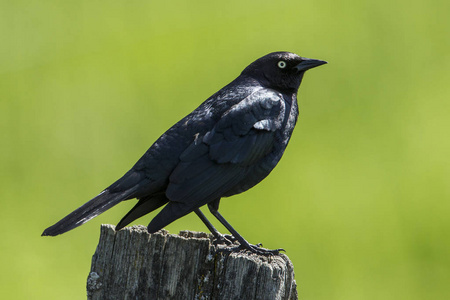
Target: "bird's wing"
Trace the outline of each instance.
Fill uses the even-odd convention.
[[[167,197],[172,201],[179,202],[197,207],[214,199],[219,198],[245,178],[245,170],[256,163],[272,151],[275,140],[275,131],[281,128],[285,114],[285,103],[281,95],[273,91],[259,90],[246,98],[226,111],[212,129],[202,136],[198,135],[186,150],[180,155],[180,161],[169,177],[169,184],[166,191]]]

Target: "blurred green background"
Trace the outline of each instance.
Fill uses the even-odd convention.
[[[116,224],[135,202],[123,203],[81,227],[57,238],[40,238],[42,230],[91,198],[123,174],[165,130],[238,75],[247,64],[267,53],[280,50],[291,51],[307,57],[328,60],[329,64],[308,72],[299,91],[300,119],[289,146],[279,165],[265,181],[247,193],[222,200],[221,213],[252,243],[263,242],[267,248],[284,247],[294,264],[301,299],[446,299],[450,293],[450,102],[450,6],[448,0],[412,1],[330,1],[162,1],[134,1],[0,1],[0,120],[1,132],[0,179],[1,223],[2,227],[0,288],[3,299],[83,299],[91,257],[97,245],[100,223]],[[195,215],[190,215],[166,227],[172,234],[185,229],[201,231],[207,230]],[[148,224],[153,214],[138,220],[139,224]]]

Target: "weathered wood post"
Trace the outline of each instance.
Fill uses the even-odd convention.
[[[223,245],[215,246],[209,234],[203,233],[183,231],[177,236],[163,230],[150,235],[144,226],[134,226],[116,232],[113,225],[102,225],[100,240],[92,260],[91,270],[87,282],[88,299],[107,299],[111,300],[138,299],[227,299],[298,299],[292,263],[286,255],[267,257],[245,252],[231,252]]]

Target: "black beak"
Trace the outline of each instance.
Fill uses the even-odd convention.
[[[319,66],[328,63],[325,61],[315,59],[303,58],[302,58],[303,60],[298,65],[293,68],[297,69],[299,72],[303,72],[305,71]]]

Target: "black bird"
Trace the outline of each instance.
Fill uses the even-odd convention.
[[[206,100],[200,106],[169,129],[157,140],[126,174],[95,197],[43,232],[42,236],[55,236],[76,228],[124,200],[137,198],[139,202],[122,218],[115,230],[119,230],[138,218],[164,205],[166,205],[153,219],[148,226],[148,232],[153,233],[188,213],[195,212],[218,240],[227,242],[228,240],[216,230],[199,209],[203,205],[207,204],[210,211],[230,232],[243,248],[259,254],[268,254],[277,253],[281,249],[269,250],[250,244],[236,232],[218,211],[220,199],[246,191],[260,182],[270,173],[280,160],[288,143],[297,120],[298,110],[296,95],[305,71],[326,63],[325,61],[305,58],[289,52],[274,52],[258,59],[245,68],[236,79]]]

